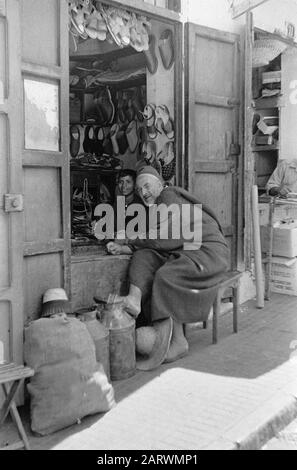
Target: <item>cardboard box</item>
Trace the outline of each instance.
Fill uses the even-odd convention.
[[[297,256],[297,221],[293,220],[295,221],[282,223],[283,222],[275,222],[273,230],[273,245],[272,252],[273,256],[277,256],[289,258],[293,258]],[[267,253],[269,245],[269,228],[265,226],[260,226],[261,238],[261,248],[263,253]]]
[[[273,218],[274,222],[284,221],[286,220],[293,219],[297,220],[297,204],[289,204],[284,203],[275,206],[274,212],[274,216]],[[269,221],[269,203],[259,203],[259,216],[260,226],[268,225]]]
[[[275,257],[272,262],[271,283],[271,291],[277,293],[289,295],[293,296],[297,296],[297,257],[291,259],[279,257]]]
[[[262,84],[279,83],[281,82],[282,74],[281,76],[281,71],[272,71],[270,72],[264,72],[262,75]]]

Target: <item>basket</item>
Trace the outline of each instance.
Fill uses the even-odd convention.
[[[255,40],[254,44],[253,53],[253,63],[252,61],[253,68],[265,66],[267,65],[279,55],[285,51],[288,46],[282,41],[277,39],[267,38],[263,38],[261,39]]]

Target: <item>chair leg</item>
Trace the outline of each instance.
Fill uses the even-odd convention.
[[[203,322],[203,329],[205,329],[205,331],[208,327],[208,321],[204,321],[206,322]]]
[[[233,329],[234,333],[238,333],[238,322],[239,304],[239,293],[238,284],[234,287],[233,288]]]
[[[14,400],[11,404],[10,409],[10,413],[13,420],[18,430],[18,432],[21,438],[23,443],[23,447],[27,450],[30,450],[30,445],[24,428],[18,411],[15,403]],[[8,387],[4,383],[5,393],[7,396],[9,392],[9,391]],[[21,379],[20,384],[22,381]]]
[[[2,384],[2,388],[4,392],[5,396],[5,400],[0,413],[0,426],[3,424],[10,410],[11,405],[14,400],[15,396],[20,385],[20,380],[15,380],[17,381],[14,381],[9,391],[5,388],[4,384]]]
[[[213,309],[213,344],[217,344],[217,338],[218,322],[218,318],[220,314],[221,300],[220,290],[219,290],[216,297]]]

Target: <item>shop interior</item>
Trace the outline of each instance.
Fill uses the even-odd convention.
[[[115,8],[106,3],[94,1],[69,3],[69,110],[71,201],[71,234],[72,248],[102,244],[96,237],[94,228],[96,221],[96,208],[100,203],[115,204],[117,195],[119,195],[118,178],[121,170],[129,169],[137,171],[141,165],[151,165],[161,174],[168,185],[174,184],[176,172],[175,145],[175,129],[174,82],[175,64],[174,25],[127,10]]]

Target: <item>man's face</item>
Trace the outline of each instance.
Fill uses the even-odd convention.
[[[162,183],[158,179],[151,175],[140,175],[137,179],[137,189],[140,196],[146,206],[150,206],[154,204],[156,200],[161,193],[163,188]]]
[[[128,175],[120,178],[118,186],[120,191],[121,195],[126,196],[128,196],[133,193],[135,188],[135,184],[133,179],[132,177]]]

